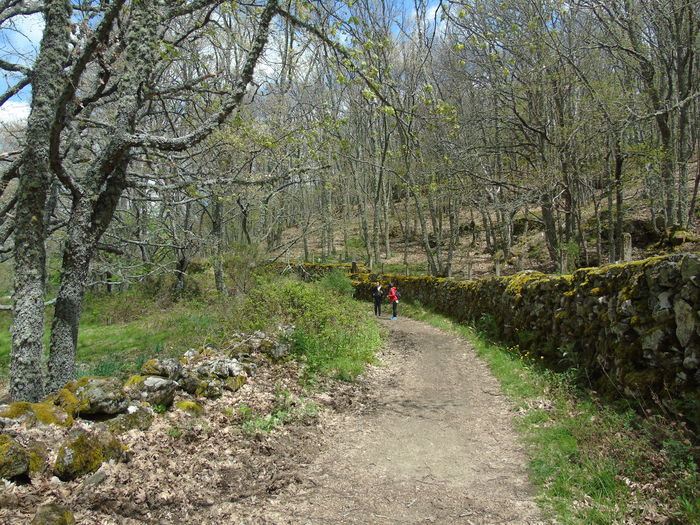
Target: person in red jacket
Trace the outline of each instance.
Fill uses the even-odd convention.
[[[389,293],[387,297],[389,301],[392,305],[392,314],[391,320],[396,320],[397,318],[399,298],[400,298],[400,293],[397,288],[393,283],[389,285],[390,289]]]

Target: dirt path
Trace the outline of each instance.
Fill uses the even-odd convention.
[[[383,321],[389,329],[392,342],[381,358],[387,366],[375,369],[366,377],[371,394],[365,410],[340,416],[328,443],[311,464],[299,470],[300,483],[289,485],[251,515],[249,523],[290,524],[332,524],[337,523],[388,524],[537,524],[544,523],[533,500],[526,474],[526,455],[512,429],[513,409],[500,392],[497,381],[465,342],[423,323],[407,319]],[[215,510],[220,517],[237,514],[236,509],[223,506]]]

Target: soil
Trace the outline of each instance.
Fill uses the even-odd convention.
[[[396,321],[384,320],[391,342],[380,357],[386,366],[373,368],[363,380],[364,391],[371,393],[359,410],[338,412],[328,424],[321,453],[311,463],[297,472],[298,483],[289,485],[263,505],[252,507],[235,503],[214,506],[206,515],[213,522],[235,516],[247,523],[274,524],[322,524],[345,523],[378,524],[538,524],[545,523],[534,501],[526,470],[527,454],[513,431],[513,408],[500,392],[499,384],[469,345],[462,340],[417,321],[400,318]]]
[[[266,367],[239,391],[206,404],[207,416],[193,419],[180,411],[170,411],[157,417],[149,432],[131,431],[120,438],[129,448],[130,462],[104,465],[95,475],[63,484],[47,475],[32,480],[31,484],[12,484],[0,489],[0,523],[29,523],[39,503],[61,502],[74,511],[77,524],[169,523],[178,524],[324,524],[343,523],[382,524],[545,524],[534,501],[526,470],[527,454],[513,430],[514,409],[500,391],[499,384],[466,342],[420,322],[400,317],[397,321],[382,320],[391,341],[379,357],[383,364],[373,367],[355,383],[328,382],[312,394],[299,388],[299,367],[292,362]],[[275,402],[272,391],[286,390],[292,403],[311,399],[321,408],[318,414],[300,417],[274,432],[253,434],[242,432],[231,407],[249,406],[257,413],[266,413]]]

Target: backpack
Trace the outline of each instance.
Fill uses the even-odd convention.
[[[399,290],[396,290],[396,295],[397,299],[401,299],[401,294]]]

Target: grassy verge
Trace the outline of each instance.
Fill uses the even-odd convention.
[[[365,365],[373,361],[375,352],[381,345],[380,329],[375,319],[367,314],[366,305],[352,299],[353,288],[349,280],[339,272],[333,272],[316,283],[306,283],[291,279],[274,278],[261,284],[252,291],[247,300],[245,309],[249,320],[249,329],[267,329],[274,323],[290,324],[295,327],[291,337],[295,355],[305,362],[308,380],[312,380],[317,373],[348,381],[364,371]]]
[[[372,361],[374,353],[381,343],[379,328],[374,319],[367,315],[363,306],[351,299],[352,287],[348,279],[339,274],[333,274],[318,283],[303,283],[293,279],[270,275],[261,277],[246,297],[220,297],[215,293],[202,293],[199,297],[175,302],[162,290],[135,289],[122,293],[91,295],[86,297],[77,350],[78,369],[81,375],[109,375],[124,376],[138,371],[145,360],[157,357],[178,356],[189,348],[210,344],[217,345],[226,341],[233,331],[274,330],[281,324],[291,324],[296,327],[292,337],[296,356],[305,361],[310,378],[317,373],[348,379],[362,372],[365,364]],[[9,329],[12,320],[9,312],[0,312],[0,378],[7,378],[11,340]],[[47,344],[51,315],[48,311],[46,338]]]
[[[403,305],[405,314],[457,334],[472,342],[479,356],[485,360],[518,410],[517,429],[530,448],[530,478],[538,489],[538,502],[548,516],[563,524],[667,523],[680,524],[700,523],[700,475],[696,461],[699,450],[690,441],[686,430],[678,423],[654,417],[644,418],[628,407],[615,407],[602,403],[591,393],[580,391],[570,373],[558,374],[541,367],[527,355],[521,355],[516,347],[507,348],[495,343],[488,319],[476,328],[460,325],[419,305]]]
[[[77,352],[78,371],[80,375],[127,375],[139,369],[144,361],[150,358],[181,355],[186,349],[208,343],[215,344],[225,338],[235,320],[231,315],[231,300],[214,297],[207,301],[158,302],[151,294],[136,290],[131,292],[87,296],[79,334]],[[10,332],[11,316],[9,312],[0,312],[0,376],[7,378],[11,340]],[[52,314],[49,310],[46,321],[45,344],[47,345]]]

